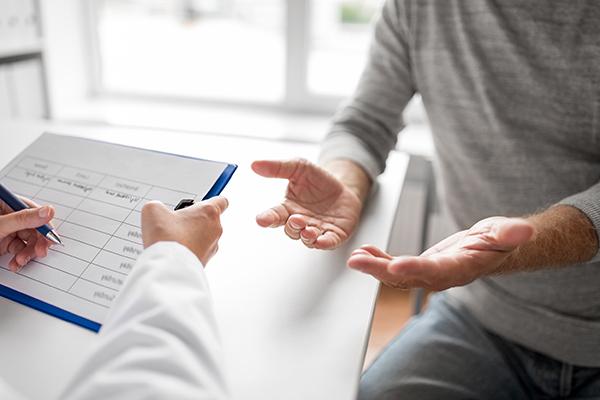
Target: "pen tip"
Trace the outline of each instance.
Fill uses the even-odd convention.
[[[49,231],[46,237],[51,241],[56,244],[63,246],[64,246],[61,239],[60,238],[55,232],[51,231]]]

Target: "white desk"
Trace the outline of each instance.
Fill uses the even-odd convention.
[[[249,168],[250,161],[260,158],[284,158],[302,156],[314,160],[318,146],[185,133],[96,127],[82,127],[16,123],[0,123],[0,166],[4,165],[45,130],[76,135],[182,154],[239,163],[239,168],[224,193],[231,201],[223,220],[225,232],[220,243],[220,250],[207,269],[225,349],[234,399],[281,400],[305,399],[349,400],[355,397],[363,361],[378,284],[373,278],[345,268],[345,262],[352,249],[367,242],[383,247],[387,246],[406,170],[408,158],[399,154],[391,154],[387,171],[380,179],[378,188],[365,211],[361,227],[347,246],[328,252],[305,249],[300,243],[289,240],[281,230],[267,230],[258,227],[253,219],[256,213],[275,204],[284,194],[285,182],[265,179],[254,175]],[[77,368],[95,337],[93,333],[7,300],[0,298],[0,375],[9,383],[32,398],[53,398]]]

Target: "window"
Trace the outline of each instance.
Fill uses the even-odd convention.
[[[366,62],[371,34],[371,22],[378,8],[379,0],[313,0],[313,6],[311,22],[311,35],[310,50],[308,62],[308,88],[311,93],[320,95],[345,96],[349,95],[354,88]]]
[[[306,109],[330,112],[342,98],[352,93],[364,64],[371,35],[370,23],[381,1],[376,0],[91,0],[93,64],[95,75],[94,89],[101,94],[118,94],[160,98],[189,99],[296,109]]]
[[[285,62],[283,24],[284,9],[280,0],[199,0],[177,1],[139,0],[135,1],[105,0],[99,2],[97,27],[100,70],[100,88],[109,92],[177,97],[197,97],[213,99],[264,102],[279,102],[284,96],[284,69]]]

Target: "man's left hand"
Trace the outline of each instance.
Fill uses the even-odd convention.
[[[420,287],[437,291],[452,287],[465,285],[482,276],[498,273],[503,263],[519,246],[528,242],[535,235],[535,229],[531,223],[521,218],[492,217],[480,221],[471,228],[452,235],[429,249],[419,256],[408,256],[394,257],[373,246],[364,246],[354,251],[348,261],[348,267],[370,274],[388,286],[405,289]]]

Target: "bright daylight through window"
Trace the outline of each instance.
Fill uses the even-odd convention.
[[[350,94],[355,86],[366,58],[371,30],[370,23],[380,5],[380,0],[317,0],[301,4],[306,13],[298,16],[301,22],[290,27],[286,22],[297,16],[286,14],[295,0],[99,0],[92,3],[95,20],[96,60],[98,73],[95,86],[102,93],[113,93],[170,98],[183,98],[283,105],[290,96],[287,81],[302,80],[303,93],[294,95],[306,102],[325,96],[338,99]],[[286,47],[288,35],[305,38],[307,45],[302,50]],[[300,65],[286,66],[289,53],[295,51],[302,53],[294,60],[301,60]]]

